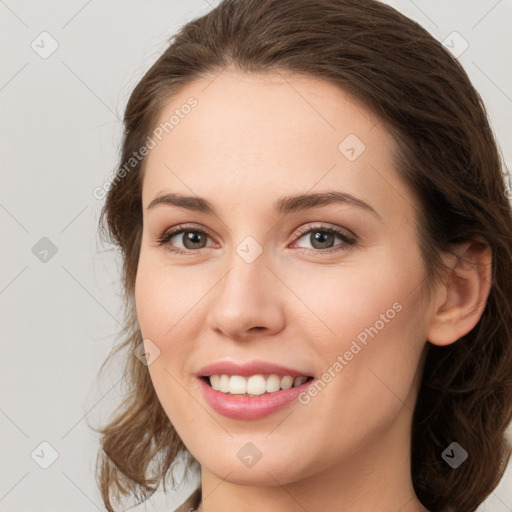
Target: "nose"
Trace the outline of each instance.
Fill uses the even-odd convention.
[[[249,341],[255,337],[270,336],[276,334],[284,328],[284,319],[283,302],[279,299],[281,292],[278,280],[267,266],[266,259],[262,256],[249,264],[236,254],[230,262],[232,263],[226,275],[214,289],[210,301],[211,306],[208,317],[208,323],[211,329],[225,336],[237,341]]]

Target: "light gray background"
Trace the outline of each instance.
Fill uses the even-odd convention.
[[[166,46],[167,39],[185,22],[208,11],[214,3],[204,0],[72,1],[0,0],[1,69],[0,74],[2,180],[0,190],[0,217],[2,228],[0,291],[2,356],[0,362],[0,440],[2,452],[0,470],[0,511],[84,511],[103,510],[93,473],[98,438],[86,423],[98,424],[123,391],[115,372],[97,381],[97,370],[115,341],[122,320],[115,252],[99,244],[96,232],[101,203],[93,195],[94,188],[109,180],[117,160],[121,137],[120,119],[130,91]],[[423,25],[439,40],[453,41],[454,52],[463,50],[466,40],[469,46],[459,57],[488,107],[494,129],[509,167],[512,160],[512,39],[508,30],[512,24],[512,0],[399,0],[388,2]],[[496,512],[512,511],[512,470],[510,466],[504,479],[480,510]],[[190,481],[179,493],[160,494],[136,510],[174,509],[196,484]],[[31,250],[45,236],[58,248],[44,263]],[[49,442],[59,456],[46,470],[37,465],[51,462],[51,449],[41,443]],[[53,38],[59,46],[48,58],[43,58],[31,47],[31,43],[42,53],[50,51]]]

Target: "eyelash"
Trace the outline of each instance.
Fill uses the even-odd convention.
[[[348,251],[356,245],[357,241],[355,237],[348,236],[345,232],[333,227],[324,225],[317,225],[319,226],[308,227],[301,230],[296,234],[297,239],[301,238],[306,234],[313,232],[317,232],[328,233],[336,235],[344,242],[342,248],[336,247],[323,250],[319,249],[299,248],[309,254],[328,254],[341,251]],[[186,250],[179,248],[171,247],[168,243],[170,239],[179,234],[186,232],[198,233],[213,238],[208,231],[192,226],[179,225],[177,227],[163,233],[157,240],[157,246],[162,246],[166,250],[172,253],[188,255],[201,249],[191,249]]]

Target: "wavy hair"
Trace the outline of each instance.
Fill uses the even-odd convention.
[[[144,146],[169,98],[196,79],[217,74],[230,66],[242,72],[297,72],[329,81],[357,99],[381,119],[396,141],[397,170],[415,198],[419,214],[418,239],[425,270],[425,289],[432,290],[442,274],[441,254],[461,242],[482,238],[492,251],[492,279],[490,293],[480,320],[472,330],[448,347],[429,345],[412,426],[411,453],[411,475],[417,497],[429,510],[474,512],[499,483],[512,451],[505,432],[512,419],[512,213],[505,177],[507,172],[481,99],[459,62],[425,29],[392,8],[375,0],[224,0],[210,12],[185,24],[135,87],[126,106],[121,158],[100,216],[100,230],[105,240],[116,245],[121,253],[126,322],[118,343],[103,365],[116,353],[123,353],[125,382],[129,385],[123,401],[101,429],[101,448],[97,456],[96,477],[108,512],[130,495],[144,502],[168,477],[172,477],[180,455],[187,456],[186,472],[197,467],[159,403],[147,369],[132,353],[142,340],[134,306],[134,289],[142,232],[141,184],[145,159],[138,162],[127,172],[123,164]],[[455,440],[466,449],[470,457],[455,471],[441,457],[442,451]]]

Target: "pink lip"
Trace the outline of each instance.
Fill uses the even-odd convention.
[[[255,361],[239,364],[229,361],[220,361],[203,367],[197,374],[201,390],[207,403],[218,413],[231,418],[249,420],[261,418],[281,409],[295,400],[313,380],[308,381],[297,387],[256,396],[244,395],[232,395],[216,391],[203,378],[213,375],[238,375],[246,377],[257,374],[267,376],[272,374],[295,377],[302,376],[308,377],[312,374],[264,361]]]
[[[306,382],[300,386],[286,390],[281,390],[274,393],[266,393],[262,395],[255,396],[243,395],[231,395],[214,390],[203,378],[198,378],[199,384],[204,397],[208,404],[218,413],[231,418],[243,420],[253,420],[267,416],[283,408],[292,402],[297,399],[298,395],[306,389],[315,379]],[[289,375],[288,370],[284,374]]]
[[[247,377],[252,375],[259,374],[265,375],[276,374],[282,376],[291,376],[295,377],[300,376],[310,376],[310,374],[282,366],[267,362],[261,361],[252,361],[247,363],[241,364],[226,361],[213,363],[202,368],[197,374],[199,376],[206,376],[226,374],[229,375],[238,375]]]

